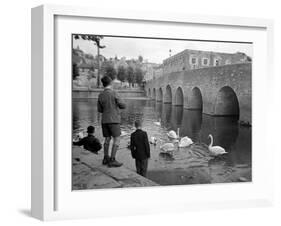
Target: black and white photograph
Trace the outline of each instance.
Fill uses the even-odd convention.
[[[140,37],[114,36],[94,34],[72,34],[72,87],[72,190],[119,188],[182,185],[226,183],[243,183],[252,181],[252,75],[253,43],[247,42],[216,40],[204,40]]]

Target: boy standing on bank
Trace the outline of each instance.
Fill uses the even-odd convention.
[[[102,131],[105,138],[104,147],[104,158],[102,163],[111,167],[119,167],[123,165],[123,164],[119,162],[115,159],[116,155],[120,142],[121,129],[120,128],[121,118],[120,113],[120,109],[125,109],[126,107],[125,103],[122,101],[116,91],[113,90],[111,84],[112,80],[109,76],[104,76],[101,80],[104,87],[104,91],[99,94],[97,106],[98,108],[98,112],[102,113]],[[113,143],[111,153],[111,157],[109,157],[109,146],[112,137],[113,139]]]
[[[148,164],[148,160],[150,157],[150,147],[147,134],[146,132],[142,130],[142,125],[140,121],[136,121],[135,123],[136,131],[131,134],[130,145],[132,156],[135,160],[136,167],[137,173],[145,177],[146,177],[147,173]]]

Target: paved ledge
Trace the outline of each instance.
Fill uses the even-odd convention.
[[[102,154],[96,155],[89,152],[79,147],[73,146],[72,153],[72,190],[91,189],[116,188],[129,187],[138,187],[153,186],[157,186],[158,184],[146,178],[139,175],[135,172],[123,166],[116,168],[109,168],[101,164],[102,160]]]

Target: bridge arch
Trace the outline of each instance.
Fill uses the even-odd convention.
[[[157,89],[153,88],[152,99],[155,100],[156,98],[156,90]]]
[[[164,101],[163,100],[163,93],[162,88],[159,88],[157,94],[156,100],[160,102]]]
[[[183,91],[181,87],[178,87],[175,93],[174,101],[174,105],[177,106],[183,106],[184,104],[184,98]]]
[[[172,90],[170,85],[167,85],[166,87],[164,99],[164,103],[172,103]]]
[[[203,102],[201,90],[197,87],[195,87],[191,90],[191,94],[190,96],[188,105],[188,109],[201,110],[203,109]]]
[[[215,115],[220,116],[237,116],[239,119],[239,104],[237,96],[235,92],[232,88],[228,86],[223,86],[219,91],[216,98],[215,107]]]

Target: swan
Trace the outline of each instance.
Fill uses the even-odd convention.
[[[82,131],[78,133],[77,137],[80,139],[81,139],[85,136],[84,135],[83,131]]]
[[[178,136],[174,130],[170,130],[167,134],[168,137],[172,139],[178,139]]]
[[[223,148],[219,146],[212,146],[213,144],[213,137],[211,134],[208,136],[211,140],[211,141],[208,147],[209,150],[213,156],[217,156],[220,155],[225,154],[227,153],[224,148]]]
[[[160,150],[161,150],[165,153],[169,153],[173,152],[177,147],[178,149],[178,141],[176,141],[172,143],[165,143],[164,145],[160,146]]]
[[[182,147],[187,147],[191,145],[192,143],[193,145],[193,143],[192,139],[187,136],[180,138],[180,128],[178,128],[177,131],[177,137],[179,138],[177,138],[179,141],[179,145],[180,149]]]
[[[123,131],[121,131],[121,136],[120,134],[121,137],[124,136],[128,135],[130,133]]]
[[[152,136],[150,139],[150,143],[156,145],[157,141],[157,138]]]
[[[181,138],[179,142],[179,145],[177,145],[181,148],[182,147],[187,147],[191,145],[192,143],[193,145],[193,141],[188,137],[186,136],[182,138]]]
[[[81,132],[77,133],[75,137],[74,139],[73,137],[73,141],[76,142],[82,139],[83,137],[84,139],[84,134],[82,130]]]
[[[77,132],[75,139],[76,140],[82,140],[80,139],[84,138],[84,132],[82,131],[78,133]]]
[[[159,121],[153,122],[155,125],[160,126],[161,126],[161,119],[159,117]]]
[[[180,128],[177,128],[177,137],[180,138],[180,134],[179,136],[180,132]]]

